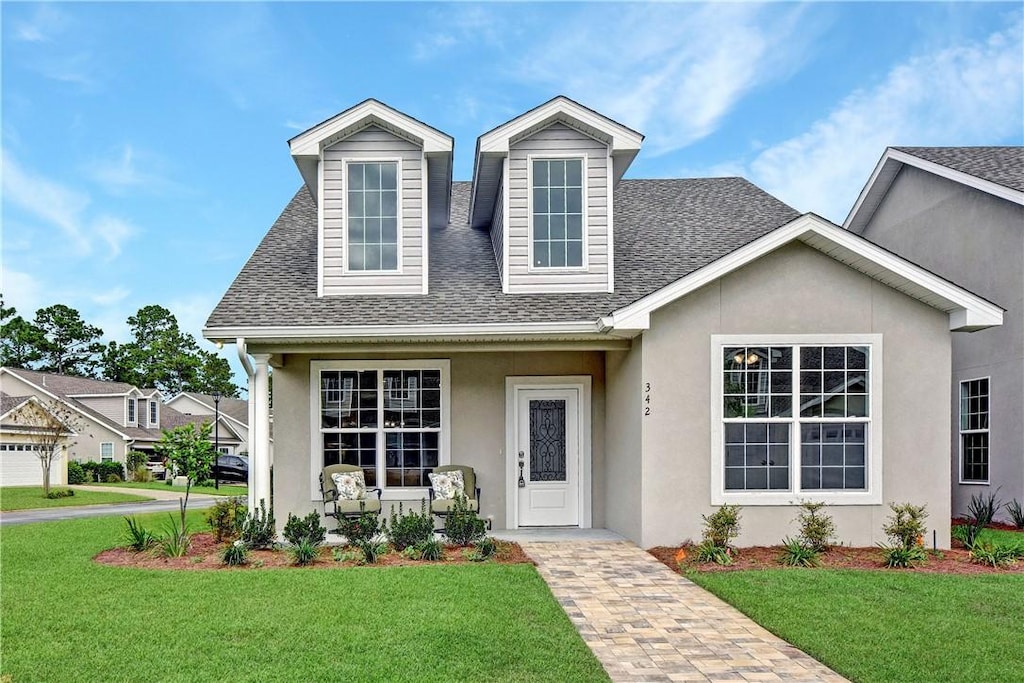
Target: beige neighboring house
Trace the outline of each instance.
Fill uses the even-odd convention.
[[[939,547],[950,541],[950,373],[952,336],[1002,324],[1001,307],[814,214],[802,214],[742,178],[624,179],[644,136],[567,98],[557,97],[478,137],[472,181],[452,182],[453,138],[373,99],[354,106],[288,141],[304,182],[214,309],[203,332],[207,339],[235,345],[250,380],[250,504],[270,496],[268,369],[273,368],[275,436],[283,444],[272,471],[276,519],[323,509],[318,478],[323,466],[340,462],[359,466],[387,503],[417,504],[426,494],[432,468],[449,463],[475,467],[483,514],[497,530],[536,527],[607,527],[646,547],[700,539],[702,518],[726,502],[743,506],[741,545],[775,544],[792,533],[800,501],[824,501],[843,542],[865,547],[881,541],[890,502],[926,503]]]
[[[34,410],[46,411],[55,420],[59,419],[49,411],[47,402],[30,395],[20,396],[12,396],[0,392],[0,486],[41,486],[43,482],[43,472],[40,460],[34,448],[35,440],[32,435],[36,430],[22,417],[25,411]],[[50,475],[50,486],[66,485],[67,481],[68,446],[64,443],[51,464]],[[77,435],[69,431],[66,435],[65,441],[73,440]]]
[[[248,400],[224,397],[219,398],[219,448],[221,453],[231,455],[248,455],[249,445],[248,413],[249,405]],[[186,416],[209,418],[212,422],[218,412],[218,403],[212,395],[189,392],[182,392],[165,402],[166,405]]]

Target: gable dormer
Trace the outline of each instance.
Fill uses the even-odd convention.
[[[482,135],[477,142],[470,221],[473,227],[490,230],[504,293],[614,291],[614,188],[640,149],[643,135],[571,100],[560,96]]]
[[[318,208],[318,296],[347,295],[393,295],[426,294],[428,285],[428,228],[447,226],[450,208],[453,138],[372,98],[345,111],[289,140],[290,151]]]

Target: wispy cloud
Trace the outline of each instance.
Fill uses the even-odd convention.
[[[800,210],[814,211],[840,223],[887,145],[957,145],[988,144],[1011,136],[1019,144],[1024,111],[1021,74],[1024,69],[1023,25],[1019,14],[1002,30],[981,41],[959,43],[918,55],[892,68],[879,85],[854,92],[802,134],[766,148],[748,165],[753,180]]]
[[[101,305],[108,306],[124,300],[132,292],[123,286],[117,286],[103,291],[96,292],[90,295],[90,299],[95,303]]]
[[[58,230],[79,257],[92,255],[96,242],[106,245],[106,259],[111,260],[120,254],[123,242],[135,235],[137,231],[134,226],[122,219],[106,215],[90,215],[89,208],[91,200],[87,193],[66,186],[22,167],[6,150],[2,155],[4,200],[21,209],[29,215]]]
[[[157,192],[176,188],[177,184],[167,178],[153,167],[158,168],[164,164],[157,156],[151,153],[138,151],[131,144],[124,144],[115,157],[96,160],[86,165],[85,172],[109,194],[122,195],[130,191],[135,192],[142,190]],[[150,167],[144,169],[139,165]]]
[[[413,58],[422,61],[441,57],[460,47],[486,46],[494,49],[503,47],[507,41],[515,41],[517,33],[505,12],[490,6],[475,6],[467,4],[457,4],[436,12],[434,27],[421,31],[413,44]],[[522,5],[518,9],[521,16]]]
[[[13,36],[15,40],[23,42],[49,42],[64,32],[70,24],[70,16],[48,3],[37,5],[31,17],[18,21],[13,22]]]

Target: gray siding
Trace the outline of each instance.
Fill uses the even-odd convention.
[[[504,183],[499,185],[493,218],[491,223],[490,234],[499,276],[504,284],[504,255],[503,251],[504,229]]]
[[[320,201],[323,223],[322,261],[323,295],[420,294],[423,289],[424,256],[423,153],[420,147],[374,126],[370,126],[324,150],[323,171],[323,196]],[[348,159],[400,159],[400,183],[401,207],[400,236],[401,241],[400,274],[385,275],[344,274],[345,258],[344,220],[345,212],[344,162]]]
[[[508,290],[512,293],[534,291],[559,292],[604,291],[608,289],[609,267],[608,146],[564,124],[556,123],[511,146],[509,158],[509,225],[507,230],[509,243],[509,277]],[[586,193],[585,224],[587,270],[566,272],[529,272],[530,217],[528,160],[531,155],[572,157],[586,154]]]
[[[126,422],[127,409],[126,404],[126,398],[122,396],[115,397],[81,398],[76,399],[83,404],[115,422],[116,424],[124,426]],[[137,401],[136,410],[136,420],[139,416],[139,407]]]
[[[965,512],[972,494],[990,494],[1000,487],[999,498],[1024,500],[1024,207],[910,166],[904,166],[863,232],[865,237],[1007,308],[1003,326],[972,333],[953,334],[952,357],[951,444],[952,510],[957,514]],[[991,407],[990,422],[990,485],[960,484],[959,381],[990,376]]]

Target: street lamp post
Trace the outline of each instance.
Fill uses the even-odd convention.
[[[216,390],[213,395],[215,406],[215,452],[214,471],[215,489],[219,490],[219,459],[220,455],[219,442],[219,402],[222,396],[220,392]]]

